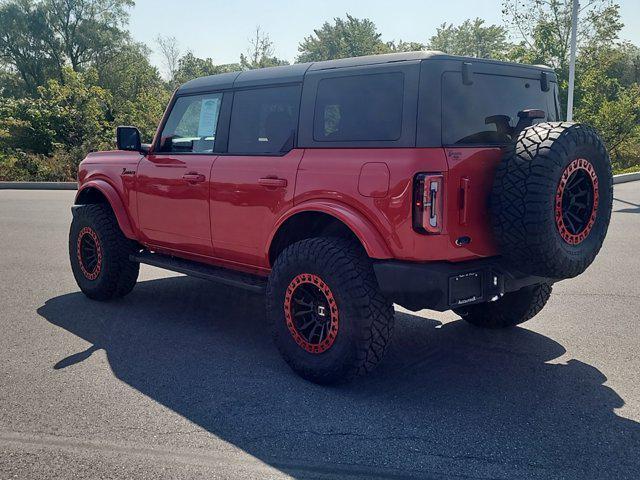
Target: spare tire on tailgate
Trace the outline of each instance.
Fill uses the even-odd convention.
[[[583,272],[593,261],[602,246],[610,220],[613,192],[610,159],[602,141],[592,128],[583,124],[553,122],[534,125],[523,129],[508,149],[496,172],[490,203],[494,231],[503,256],[517,269],[528,274],[557,279],[573,277]]]

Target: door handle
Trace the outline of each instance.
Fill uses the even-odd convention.
[[[460,180],[460,197],[459,220],[460,225],[467,225],[468,223],[469,194],[470,180],[468,177],[462,177]]]
[[[189,183],[197,183],[204,182],[206,178],[203,174],[195,173],[196,172],[193,172],[185,174],[181,177]]]
[[[288,183],[286,179],[282,178],[272,177],[266,177],[258,179],[258,184],[267,187],[286,187]]]

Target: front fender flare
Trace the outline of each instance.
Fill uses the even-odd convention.
[[[289,210],[278,220],[269,237],[266,247],[266,256],[268,257],[272,242],[281,226],[289,219],[297,214],[307,212],[318,212],[330,215],[337,219],[346,225],[359,240],[365,249],[369,257],[379,259],[385,259],[394,258],[387,244],[382,236],[372,223],[368,220],[358,211],[338,202],[327,200],[312,200],[297,205],[293,208]]]
[[[135,235],[126,209],[123,202],[116,189],[111,184],[104,180],[96,179],[84,183],[78,191],[75,198],[74,204],[78,205],[78,200],[82,192],[83,192],[89,188],[93,188],[99,191],[106,198],[114,213],[120,228],[124,235],[130,239],[135,239]]]

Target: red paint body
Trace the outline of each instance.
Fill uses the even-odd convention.
[[[342,221],[360,240],[370,257],[422,262],[443,260],[455,262],[496,255],[497,251],[491,234],[487,208],[494,172],[501,155],[498,148],[400,148],[354,149],[295,149],[283,156],[270,157],[205,154],[142,154],[122,151],[91,153],[79,166],[79,196],[86,188],[96,188],[107,198],[125,235],[156,251],[266,275],[270,270],[269,247],[278,230],[286,220],[298,214],[311,211],[324,212]],[[444,177],[444,220],[442,233],[437,235],[419,234],[412,227],[413,178],[419,172],[443,173]],[[466,246],[456,246],[456,240],[467,236],[472,240]]]

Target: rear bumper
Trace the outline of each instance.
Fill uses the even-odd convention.
[[[380,288],[388,299],[408,309],[415,311],[425,308],[441,311],[445,311],[466,305],[496,300],[506,293],[518,290],[526,286],[546,282],[553,283],[552,279],[528,275],[506,267],[498,256],[484,259],[456,263],[444,262],[420,263],[396,261],[376,261],[373,266]]]

